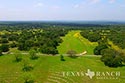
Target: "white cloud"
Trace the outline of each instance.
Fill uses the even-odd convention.
[[[79,4],[75,4],[74,7],[75,8],[79,8],[80,5]]]
[[[83,2],[73,5],[73,8],[82,8],[86,5],[90,5],[99,3],[101,0],[84,0]]]
[[[40,3],[37,3],[33,6],[37,7],[41,7],[45,5],[43,3],[39,2]]]
[[[112,3],[110,4],[115,3],[116,0],[109,0],[109,3]]]
[[[88,0],[92,3],[90,4],[95,4],[101,1],[99,0]]]
[[[84,1],[83,1],[79,3],[73,5],[73,8],[83,8],[87,3],[88,5],[87,0],[86,0]]]
[[[60,6],[55,6],[57,5],[51,7],[54,9],[60,9]]]

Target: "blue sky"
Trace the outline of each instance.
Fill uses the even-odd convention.
[[[86,21],[93,20],[101,20],[118,21],[125,21],[125,0],[0,0],[0,20],[88,20]]]

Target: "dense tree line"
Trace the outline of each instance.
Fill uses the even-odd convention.
[[[95,30],[97,31],[93,30],[85,30],[81,32],[81,35],[86,38],[90,41],[92,42],[96,42],[101,39],[101,35],[100,35],[99,31]]]
[[[67,35],[68,30],[66,30],[62,28],[57,28],[51,27],[53,28],[37,29],[29,29],[13,31],[8,31],[5,33],[0,35],[1,38],[0,39],[1,41],[0,42],[1,44],[5,44],[9,46],[11,48],[17,47],[18,49],[19,50],[24,51],[28,51],[33,48],[34,49],[38,52],[41,52],[47,54],[58,54],[57,46],[62,42],[61,36],[65,36],[66,33]]]
[[[68,32],[63,29],[51,28],[47,28],[47,29],[32,31],[34,30],[24,31],[20,34],[20,37],[18,41],[19,45],[18,43],[18,49],[21,50],[30,50],[31,48],[35,48],[36,50],[46,54],[56,54],[58,53],[57,49],[56,49],[60,42],[61,44],[62,40],[60,37],[62,36],[66,36],[64,35]]]
[[[112,42],[113,40],[113,43],[123,49],[125,49],[125,31],[113,31],[115,30],[111,31],[111,35],[108,36],[108,37]]]

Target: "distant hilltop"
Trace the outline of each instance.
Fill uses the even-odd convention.
[[[57,25],[76,25],[80,26],[85,25],[93,25],[91,26],[96,25],[125,25],[125,21],[56,21],[52,20],[54,21],[0,21],[0,24],[44,24]]]

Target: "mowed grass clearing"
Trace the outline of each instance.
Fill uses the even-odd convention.
[[[66,56],[64,57],[66,61],[60,61],[60,56],[39,56],[41,57],[37,60],[30,60],[28,55],[23,55],[23,57],[22,58],[28,61],[29,64],[33,65],[33,70],[32,70],[28,72],[24,72],[22,71],[23,65],[24,62],[22,61],[18,63],[14,62],[13,63],[14,57],[14,55],[3,55],[5,56],[0,56],[0,83],[24,83],[24,79],[25,75],[29,74],[32,75],[32,76],[35,81],[35,83],[107,83],[105,82],[114,83],[125,83],[124,74],[125,76],[125,67],[111,68],[107,67],[100,61],[100,57],[82,56],[75,59],[73,59],[69,57]],[[80,72],[82,71],[86,73],[89,68],[92,71],[98,71],[102,72],[111,71],[109,72],[115,71],[119,71],[121,72],[121,76],[117,79],[96,79],[96,77],[93,77],[93,79],[91,79],[87,76],[63,76],[62,72],[70,72],[68,71],[77,72],[75,71]]]
[[[87,51],[87,54],[92,55],[93,53],[93,49],[96,48],[94,47],[98,45],[97,42],[93,42],[95,43],[88,41],[90,40],[88,40],[84,38],[80,35],[80,30],[76,30],[74,31],[75,30],[71,31],[64,37],[62,37],[63,41],[60,45],[60,46],[57,47],[60,54],[65,54],[68,52],[66,51],[72,50],[76,51],[79,55],[79,53],[84,53],[82,52]]]

